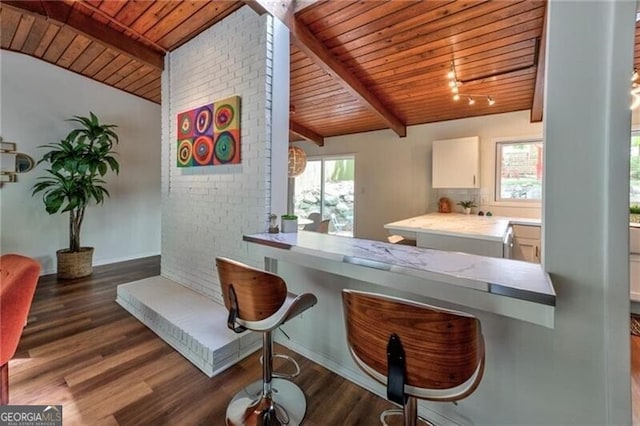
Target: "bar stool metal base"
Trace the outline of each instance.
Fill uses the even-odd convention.
[[[386,420],[390,417],[397,416],[401,417],[404,415],[404,411],[401,409],[389,409],[382,412],[380,416],[380,421],[382,426],[391,426]],[[437,426],[436,424],[422,417],[417,417],[416,425],[421,422],[428,426]],[[411,419],[403,419],[404,423],[412,426]]]
[[[279,379],[273,379],[271,384],[272,392],[271,400],[263,395],[263,381],[259,380],[252,383],[236,394],[228,406],[226,414],[226,425],[260,425],[277,426],[281,425],[296,426],[301,424],[306,412],[306,400],[303,392],[297,385],[287,380]]]

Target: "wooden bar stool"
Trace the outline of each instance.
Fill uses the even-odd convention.
[[[382,425],[387,425],[386,418],[392,415],[404,415],[404,426],[416,425],[418,420],[416,399],[435,401],[457,401],[471,394],[478,386],[484,372],[484,341],[479,320],[471,315],[389,296],[344,289],[342,295],[348,344],[352,356],[358,366],[369,375],[387,387],[387,399],[402,406],[402,409],[385,410],[380,417]],[[419,419],[431,425],[426,419]]]
[[[225,258],[215,258],[225,305],[229,312],[227,324],[229,328],[238,333],[249,330],[263,333],[262,359],[263,371],[262,380],[254,382],[235,395],[227,408],[226,417],[226,425],[299,425],[304,417],[306,410],[306,399],[301,389],[294,383],[273,372],[272,356],[272,331],[290,319],[300,314],[317,303],[315,295],[307,293],[298,296],[288,292],[284,280],[277,275]],[[294,363],[299,373],[299,368],[292,358],[281,355]]]

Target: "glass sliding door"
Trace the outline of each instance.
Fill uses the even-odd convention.
[[[307,218],[315,212],[321,220],[329,220],[329,233],[336,235],[353,236],[354,224],[354,180],[355,158],[351,156],[342,156],[313,159],[309,159],[305,170],[302,174],[295,178],[294,211],[300,218]]]

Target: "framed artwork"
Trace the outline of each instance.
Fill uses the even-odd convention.
[[[177,167],[192,167],[240,163],[241,142],[240,137],[240,96],[233,96],[187,111],[177,114]]]

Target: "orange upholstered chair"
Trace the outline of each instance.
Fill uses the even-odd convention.
[[[0,405],[7,405],[9,399],[8,390],[8,362],[15,354],[21,334],[26,322],[40,272],[40,264],[32,258],[14,254],[0,255]]]

